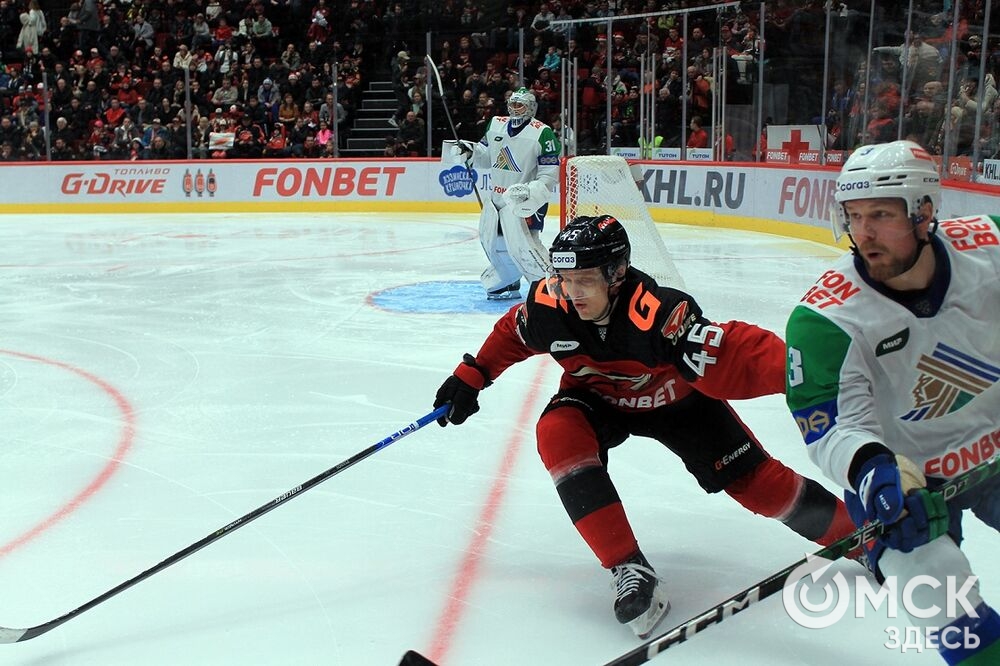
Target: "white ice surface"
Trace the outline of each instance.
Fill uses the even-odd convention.
[[[476,351],[498,315],[405,313],[376,306],[372,293],[430,281],[475,281],[484,264],[470,216],[372,215],[305,217],[272,214],[206,217],[0,217],[0,516],[0,627],[29,627],[69,612],[428,413],[435,391],[465,353]],[[409,648],[449,665],[599,665],[634,648],[638,641],[612,618],[610,581],[565,516],[546,472],[534,452],[533,424],[559,376],[552,361],[538,358],[514,367],[481,396],[482,410],[461,427],[426,426],[249,524],[39,638],[0,647],[0,665],[289,664],[395,665]],[[638,438],[611,452],[611,471],[642,547],[669,587],[673,608],[660,630],[680,623],[817,549],[781,525],[745,512],[723,495],[706,496],[665,448]],[[690,290],[713,320],[748,319],[780,332],[793,304],[835,255],[829,248],[769,235],[667,226],[662,229]],[[795,626],[775,596],[655,658],[651,663],[764,665],[933,664],[938,656],[887,650],[884,612],[817,631]],[[772,454],[817,478],[780,396],[735,405]],[[1000,596],[988,566],[998,547],[998,535],[968,516],[966,547],[988,599]]]

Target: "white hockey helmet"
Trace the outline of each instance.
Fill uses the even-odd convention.
[[[508,101],[508,112],[513,125],[518,126],[529,121],[534,117],[537,111],[537,101],[533,93],[525,87],[521,87],[512,93]]]
[[[920,207],[927,201],[931,202],[933,208],[932,217],[937,215],[941,200],[940,178],[936,164],[928,152],[916,143],[908,140],[901,140],[888,143],[864,146],[858,149],[848,158],[836,180],[835,203],[831,212],[831,219],[837,239],[847,230],[847,218],[843,204],[847,201],[878,198],[898,198],[904,201],[907,215],[915,225],[923,221],[919,214]]]

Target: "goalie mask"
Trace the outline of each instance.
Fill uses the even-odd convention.
[[[610,215],[576,217],[561,230],[554,240],[550,250],[551,273],[548,282],[550,293],[566,300],[588,298],[597,290],[610,290],[622,281],[630,260],[630,243],[625,229],[617,219]],[[565,272],[599,267],[599,276],[595,275],[592,282],[586,282],[574,277],[572,290],[567,288]]]
[[[513,92],[508,100],[508,113],[511,119],[511,124],[516,127],[520,126],[534,118],[537,111],[537,102],[534,94],[526,88],[522,87]]]

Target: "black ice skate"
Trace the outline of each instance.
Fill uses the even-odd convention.
[[[614,608],[617,619],[623,624],[627,624],[641,640],[647,638],[669,610],[670,605],[660,580],[641,552],[627,561],[611,568],[616,588],[616,597]]]

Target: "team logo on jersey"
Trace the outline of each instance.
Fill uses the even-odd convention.
[[[957,411],[1000,379],[1000,368],[961,352],[939,342],[930,355],[922,354],[916,366],[920,374],[911,392],[914,399],[914,407],[900,418],[904,420],[915,421],[937,418]]]
[[[504,147],[499,152],[493,168],[505,171],[511,171],[520,173],[522,170],[518,165],[509,147]]]
[[[606,378],[614,382],[632,382],[631,390],[636,391],[640,390],[651,381],[652,376],[649,372],[636,376],[607,374],[589,366],[584,366],[569,374],[572,376],[580,379],[590,376],[598,376]]]
[[[688,317],[688,302],[685,300],[677,304],[668,317],[661,330],[663,337],[675,343],[679,338],[683,336],[687,326],[691,323],[691,318]]]

